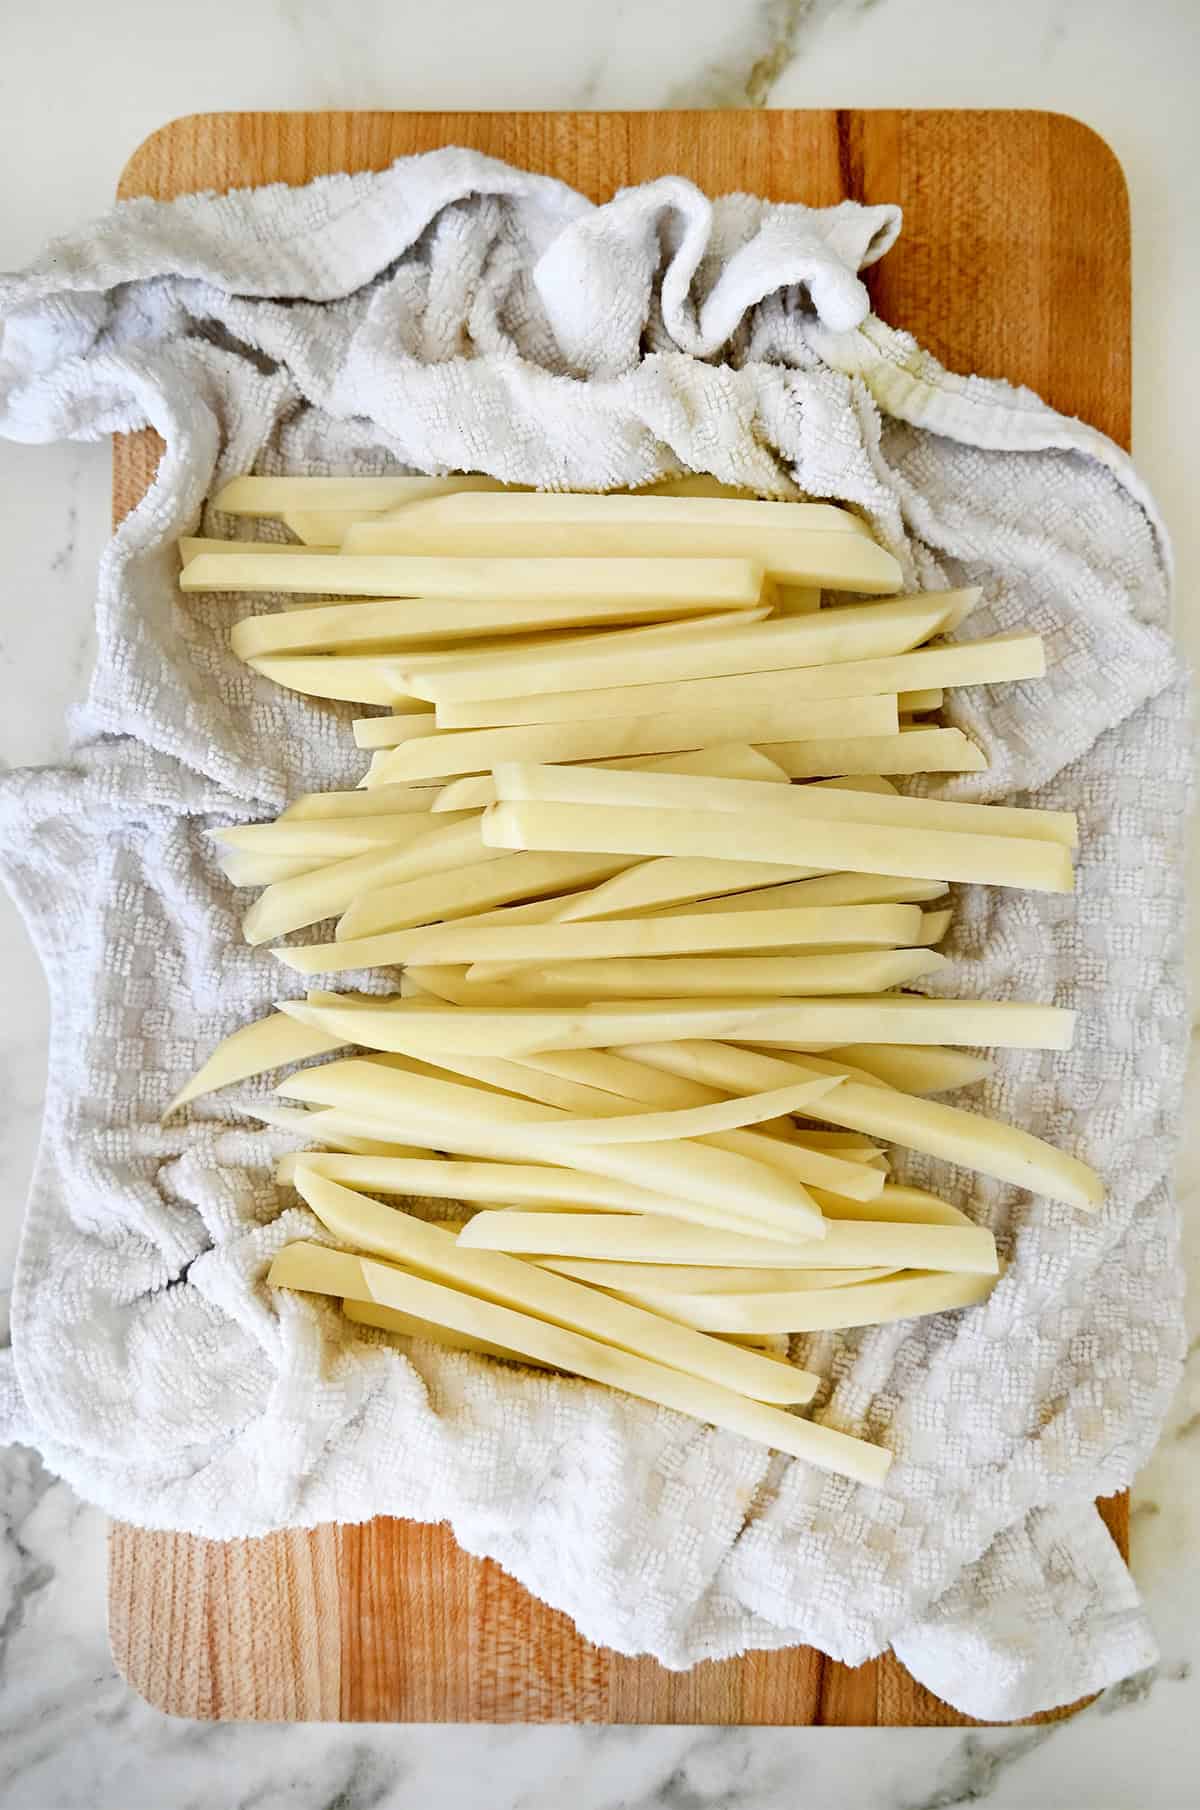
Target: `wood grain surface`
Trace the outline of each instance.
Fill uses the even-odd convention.
[[[562,178],[597,201],[624,185],[669,172],[687,175],[711,194],[739,190],[823,206],[844,198],[901,203],[906,221],[900,243],[867,277],[877,313],[909,330],[954,370],[1009,377],[1128,444],[1130,428],[1130,279],[1128,206],[1122,172],[1110,149],[1085,126],[1061,115],[1032,112],[766,112],[575,114],[258,113],[195,115],[161,128],[133,154],[118,194],[159,198],[385,167],[396,157],[456,143]],[[386,1519],[223,1543],[114,1525],[110,1543],[109,1612],[112,1649],[121,1672],[150,1702],[176,1715],[223,1719],[964,1726],[969,1722],[916,1683],[891,1655],[850,1670],[805,1647],[698,1666],[685,1675],[594,1647],[493,1564],[466,1557],[445,1528]],[[114,443],[114,511],[118,520],[144,494],[162,449],[149,432]],[[1128,1505],[1123,1495],[1100,1505],[1117,1545],[1127,1555]]]

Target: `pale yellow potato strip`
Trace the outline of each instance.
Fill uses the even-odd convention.
[[[771,912],[785,908],[800,908],[919,903],[944,896],[947,890],[945,882],[912,879],[904,876],[841,873],[766,885],[730,898],[724,895],[654,909],[652,916],[706,915],[734,910],[741,912]],[[655,863],[646,863],[643,867],[627,870],[630,877]],[[579,900],[582,906],[589,894]],[[664,858],[666,866],[672,858]],[[578,911],[580,918],[588,914]]]
[[[477,494],[489,487],[480,484],[434,493],[421,510],[404,509],[390,517],[394,527],[416,523],[418,535],[440,535],[448,529],[477,532],[488,527],[524,538],[535,532],[535,546],[567,529],[566,549],[577,556],[595,556],[586,543],[587,533],[612,529],[619,551],[634,551],[631,535],[658,530],[676,540],[683,530],[703,531],[712,526],[746,542],[779,533],[849,532],[871,540],[868,524],[838,504],[763,501],[744,490],[736,490],[702,473],[665,481],[633,491],[512,493],[505,501]]]
[[[923,913],[921,929],[914,941],[922,947],[933,947],[942,941],[952,925],[953,917],[952,909],[947,908]]]
[[[409,812],[390,815],[365,815],[360,818],[294,819],[280,818],[273,822],[233,827],[212,832],[214,839],[225,846],[255,854],[312,857],[314,861],[335,861],[380,848],[400,849],[427,835],[439,824],[478,820],[477,812],[463,811],[439,817],[436,824],[429,814]]]
[[[450,477],[403,476],[368,477],[362,476],[312,477],[240,476],[227,482],[212,501],[214,507],[226,513],[263,516],[280,515],[296,510],[336,511],[357,519],[372,512],[391,510],[414,501],[466,491],[497,491],[509,488],[492,477],[455,475]]]
[[[777,712],[781,706],[806,707],[822,725],[811,730],[777,732],[770,714],[752,738],[759,744],[832,735],[892,734],[899,725],[878,731],[828,711],[833,701],[896,693],[922,676],[938,677],[955,684],[988,684],[1045,676],[1044,651],[1039,636],[1025,635],[913,651],[879,659],[657,681],[565,689],[531,695],[523,692],[485,700],[437,698],[439,725],[462,729],[501,725],[530,725],[688,710],[752,711]],[[421,696],[449,680],[449,667],[418,676]]]
[[[329,1232],[359,1249],[410,1266],[429,1278],[520,1311],[754,1397],[788,1403],[810,1401],[820,1379],[800,1369],[781,1374],[748,1353],[731,1359],[728,1349],[700,1336],[688,1335],[653,1314],[612,1301],[576,1281],[499,1254],[470,1251],[444,1230],[349,1190],[301,1166],[297,1176],[297,1189]]]
[[[481,1094],[478,1090],[353,1059],[306,1070],[286,1081],[287,1097],[331,1105],[386,1121],[393,1111],[422,1115],[432,1141],[440,1145],[446,1136],[476,1138],[488,1146],[479,1153],[539,1161],[560,1149],[540,1136],[542,1129],[566,1119],[563,1111],[527,1100]],[[766,1165],[707,1146],[700,1160],[694,1147],[683,1140],[636,1147],[572,1145],[570,1160],[581,1168],[729,1212],[734,1201],[739,1215],[784,1232],[802,1227],[818,1240],[824,1224],[805,1190]],[[472,1122],[462,1128],[464,1115]]]
[[[701,811],[766,814],[784,824],[797,817],[813,815],[839,822],[859,822],[1032,839],[1074,848],[1079,833],[1075,813],[909,797],[897,792],[838,785],[791,786],[766,792],[752,782],[698,774],[571,767],[517,761],[498,763],[494,771],[499,800]]]
[[[610,558],[606,559],[371,556],[313,553],[306,549],[274,557],[201,554],[181,571],[179,583],[183,591],[289,592],[338,596],[402,597],[525,603],[536,600],[602,603],[613,598],[715,607],[757,607],[763,587],[763,566],[747,559],[663,558]]]
[[[280,512],[280,520],[303,543],[312,550],[339,551],[345,532],[356,519],[371,519],[373,512],[365,512],[361,515],[345,510],[296,509]]]
[[[786,1113],[799,1113],[820,1096],[814,1092],[804,1096],[799,1088],[782,1088],[701,1107],[665,1112],[633,1112],[602,1118],[564,1120],[545,1129],[544,1137],[553,1143],[638,1144],[676,1138],[700,1138],[757,1124]],[[829,1089],[838,1085],[837,1077],[822,1077]]]
[[[231,882],[237,887],[263,887],[282,880],[294,878],[328,864],[328,859],[315,856],[297,856],[267,855],[236,850],[216,851],[219,866]]]
[[[1105,1191],[1099,1177],[1085,1163],[1060,1151],[1026,1131],[944,1103],[916,1097],[890,1088],[867,1088],[849,1080],[815,1105],[811,1116],[933,1156],[1090,1211],[1102,1204]],[[654,1058],[672,1071],[734,1093],[783,1085],[787,1073],[819,1073],[800,1056],[774,1056],[724,1045],[692,1044],[655,1050]]]
[[[743,863],[718,859],[687,859],[667,857],[634,863],[580,897],[564,902],[559,920],[565,923],[630,916],[674,907],[696,909],[698,901],[707,900],[706,909],[743,910],[743,895],[775,885],[786,874],[785,884],[807,882],[820,871],[806,866],[783,871],[774,862]]]
[[[730,674],[765,672],[879,658],[907,652],[943,629],[955,592],[904,598],[873,605],[854,605],[756,623],[718,626],[671,644],[670,663],[673,679],[690,680]],[[559,647],[524,651],[491,661],[483,668],[444,663],[428,676],[429,694],[441,706],[457,701],[465,703],[630,684],[628,654],[615,640],[582,648]]]
[[[941,708],[944,702],[944,689],[940,687],[925,687],[900,692],[898,699],[899,708],[904,714],[909,715],[931,712]]]
[[[358,897],[380,887],[496,859],[496,852],[482,842],[480,820],[472,813],[459,820],[430,828],[426,834],[403,845],[372,850],[267,888],[243,919],[243,933],[248,944],[258,944],[342,912]]]
[[[370,1302],[346,1298],[341,1305],[346,1319],[354,1324],[409,1338],[417,1338],[453,1350],[492,1357],[542,1370],[548,1367],[518,1353],[466,1334],[457,1333],[416,1316]]]
[[[733,912],[653,919],[640,918],[530,926],[446,926],[401,933],[407,940],[390,959],[438,963],[543,963],[756,948],[887,949],[916,944],[922,933],[922,914],[916,905],[884,905],[880,906],[800,907],[750,913]]]
[[[746,743],[732,743],[717,747],[661,756],[625,757],[596,765],[623,769],[632,767],[644,770],[692,773],[786,785],[788,776],[780,767]],[[442,788],[432,808],[436,812],[467,808],[481,808],[497,801],[496,782],[491,773],[459,779]]]
[[[830,774],[891,774],[910,775],[925,772],[958,772],[986,770],[988,763],[983,751],[959,730],[948,728],[923,728],[914,732],[874,737],[835,736],[811,741],[762,744],[762,750],[794,779],[803,780]],[[899,697],[899,707],[903,709],[904,697]]]
[[[482,834],[486,845],[502,849],[713,857],[794,865],[806,863],[844,870],[893,874],[905,869],[917,877],[1065,893],[1073,890],[1074,876],[1069,849],[1024,837],[923,828],[903,823],[836,821],[805,808],[785,818],[765,805],[753,811],[663,810],[622,806],[500,803],[484,812]],[[418,743],[403,752],[418,751],[431,744]]]
[[[736,1294],[666,1294],[649,1287],[621,1294],[621,1298],[670,1314],[691,1329],[727,1333],[805,1332],[883,1324],[974,1305],[986,1299],[996,1284],[995,1276],[915,1273],[871,1280],[843,1288]]]
[[[894,697],[881,695],[828,701],[789,698],[769,705],[721,706],[703,710],[656,710],[648,714],[439,734],[423,745],[398,748],[381,762],[370,783],[417,782],[485,772],[504,760],[566,762],[682,751],[738,740],[789,740],[827,734],[834,726],[847,733],[894,734],[898,723]]]
[[[989,1076],[995,1067],[988,1059],[957,1049],[898,1045],[859,1044],[847,1046],[830,1053],[836,1059],[842,1059],[889,1085],[914,1094],[933,1094],[975,1084]]]
[[[531,1259],[539,1267],[601,1288],[623,1291],[653,1290],[657,1295],[759,1294],[787,1290],[828,1289],[851,1286],[897,1273],[879,1266],[827,1270],[789,1267],[780,1268],[712,1267],[544,1257]]]
[[[430,1158],[426,1160],[299,1152],[281,1158],[276,1179],[289,1182],[299,1161],[330,1180],[355,1189],[410,1198],[433,1198],[495,1205],[509,1203],[528,1208],[548,1207],[562,1210],[574,1206],[617,1212],[666,1214],[668,1198],[636,1185],[559,1166]]]
[[[400,711],[407,704],[409,714],[429,715],[426,701],[411,698],[404,685],[401,671],[394,656],[370,655],[301,655],[274,657],[257,657],[249,662],[253,670],[286,689],[334,701],[384,705]]]
[[[687,998],[703,999],[805,997],[870,994],[909,983],[942,967],[946,959],[933,950],[914,949],[771,956],[671,956],[568,962],[512,970],[509,985],[518,993],[538,998],[584,1001]]]
[[[276,1012],[234,1031],[221,1042],[201,1067],[174,1097],[161,1116],[165,1119],[195,1098],[234,1083],[297,1061],[341,1047],[346,1039]]]
[[[372,1261],[365,1261],[363,1270],[376,1301],[513,1349],[548,1364],[737,1433],[756,1442],[866,1484],[881,1485],[891,1461],[890,1452],[788,1412],[576,1333]]]
[[[277,821],[319,820],[410,812],[419,814],[431,812],[438,794],[431,788],[419,788],[397,785],[378,788],[369,793],[362,789],[303,794],[290,803]]]
[[[862,1041],[939,1044],[961,1042],[1001,1048],[1070,1049],[1075,1015],[1065,1008],[1011,1001],[958,1000],[886,995],[865,999],[838,998],[777,1001],[701,1002],[686,1000],[620,1002],[596,1007],[449,1008],[406,998],[390,1006],[357,1004],[321,1008],[288,1001],[283,1009],[314,1027],[368,1047],[406,1053],[420,1048],[522,1057],[524,1053],[670,1042],[695,1038],[779,1045]]]
[[[355,745],[365,751],[394,748],[412,740],[421,739],[437,733],[436,721],[432,712],[420,711],[365,718],[355,718],[352,727]],[[384,785],[372,789],[390,793],[401,789],[411,791],[416,788]],[[357,794],[366,798],[371,793],[364,786]]]
[[[888,1181],[877,1198],[867,1203],[816,1186],[813,1191],[827,1217],[834,1220],[862,1220],[967,1226],[973,1223],[961,1209],[925,1190],[905,1186]]]
[[[253,557],[267,555],[300,555],[313,549],[277,541],[227,540],[216,538],[190,536],[180,538],[178,545],[182,566],[186,567],[203,554],[216,557],[241,556]],[[320,551],[334,551],[332,545]]]
[[[519,853],[456,872],[443,872],[385,886],[364,887],[341,917],[336,934],[338,940],[355,940],[436,921],[458,918],[514,900],[536,899],[541,894],[558,895],[603,879],[630,865],[625,859],[539,852],[534,854]]]
[[[519,1253],[652,1263],[782,1268],[912,1267],[996,1275],[998,1266],[993,1236],[986,1228],[855,1220],[828,1223],[823,1239],[776,1241],[685,1225],[675,1220],[649,1216],[498,1212],[484,1209],[458,1234],[461,1245]]]

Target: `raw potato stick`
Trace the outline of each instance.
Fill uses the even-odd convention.
[[[934,1094],[972,1085],[988,1077],[993,1071],[993,1064],[985,1058],[956,1049],[898,1045],[861,1044],[846,1046],[832,1053],[835,1059],[841,1059],[873,1075],[888,1085],[913,1094]]]
[[[817,1187],[813,1191],[827,1217],[836,1220],[862,1220],[967,1226],[973,1223],[959,1208],[927,1191],[887,1182],[877,1198],[868,1203]]]
[[[867,1088],[849,1080],[814,1106],[813,1116],[915,1150],[1089,1211],[1103,1204],[1104,1192],[1100,1178],[1085,1164],[1023,1130],[950,1105],[905,1094],[890,1088]],[[783,1085],[788,1071],[809,1075],[819,1072],[797,1056],[780,1057],[718,1045],[692,1043],[646,1051],[644,1059],[732,1093]]]
[[[581,1001],[688,998],[705,999],[760,997],[767,999],[871,994],[909,983],[942,967],[946,959],[932,950],[904,949],[759,957],[736,956],[649,957],[550,964],[535,970],[516,968],[509,984],[522,994]]]
[[[217,854],[218,865],[232,884],[240,888],[262,887],[307,873],[327,864],[326,860],[313,856],[290,856],[251,854],[241,851],[231,850]]]
[[[443,871],[404,882],[362,890],[342,915],[335,934],[338,940],[353,940],[446,919],[458,918],[514,900],[535,899],[541,894],[575,894],[570,890],[600,881],[630,865],[626,859],[537,852],[502,856],[497,860],[456,872]]]
[[[721,1427],[825,1469],[876,1486],[882,1483],[891,1461],[890,1452],[817,1423],[802,1420],[775,1406],[754,1401],[735,1392],[565,1330],[368,1260],[363,1270],[376,1301],[521,1351],[525,1355]]]
[[[690,636],[672,647],[671,666],[674,679],[687,680],[732,674],[764,672],[878,658],[907,652],[943,629],[961,593],[948,593],[902,598],[875,605],[857,605],[774,619],[765,623],[725,625]],[[561,647],[523,651],[489,662],[486,669],[445,663],[429,676],[430,694],[440,707],[453,701],[482,701],[629,684],[629,653],[612,641],[580,649]]]
[[[517,964],[556,961],[587,961],[626,956],[649,956],[710,950],[762,948],[893,948],[917,942],[922,933],[922,914],[917,906],[879,906],[794,908],[743,914],[736,911],[698,916],[507,927],[502,924],[436,927],[401,932],[381,956],[377,946],[360,965],[396,962]],[[353,945],[343,943],[343,955],[354,955]],[[372,938],[373,945],[383,946],[382,939]]]
[[[342,1047],[345,1039],[280,1013],[274,1012],[237,1030],[221,1042],[201,1067],[174,1097],[162,1114],[164,1121],[181,1107],[200,1096],[273,1069]]]
[[[321,606],[306,611],[253,615],[237,622],[230,633],[233,652],[245,660],[278,654],[333,652],[359,647],[385,648],[403,659],[408,648],[459,640],[469,646],[473,637],[522,634],[542,629],[566,629],[601,623],[625,624],[648,621],[672,614],[694,613],[707,607],[702,601],[664,601],[649,596],[625,599],[618,595],[607,599],[554,601],[529,599],[497,602],[484,599],[468,600],[385,599]]]
[[[983,751],[958,729],[924,728],[908,733],[866,737],[838,736],[805,742],[764,743],[761,750],[781,766],[791,779],[804,780],[831,774],[892,774],[909,775],[930,772],[963,772],[985,770],[988,763]],[[904,709],[904,695],[899,696],[898,707]]]
[[[549,1148],[539,1132],[567,1117],[561,1111],[531,1101],[481,1093],[470,1087],[382,1067],[360,1059],[351,1059],[303,1071],[286,1081],[287,1097],[337,1106],[385,1120],[392,1109],[424,1115],[437,1143],[447,1135],[443,1121],[451,1120],[455,1138],[464,1114],[473,1121],[469,1135],[480,1134],[492,1148],[484,1154],[508,1154],[519,1160],[541,1160]],[[570,1159],[584,1169],[714,1207],[725,1214],[736,1201],[738,1213],[784,1232],[802,1227],[818,1240],[824,1224],[804,1189],[763,1164],[707,1146],[699,1159],[695,1146],[680,1140],[636,1147],[573,1145]]]
[[[576,1259],[534,1258],[538,1267],[605,1289],[634,1292],[652,1290],[662,1298],[672,1295],[723,1295],[773,1293],[788,1290],[830,1289],[850,1286],[896,1274],[895,1270],[878,1267],[836,1269],[713,1267]]]
[[[904,691],[899,694],[898,700],[899,708],[904,714],[909,715],[932,712],[941,708],[944,702],[944,690],[940,687],[928,687]],[[923,730],[926,725],[919,725]]]
[[[373,1302],[343,1298],[342,1311],[346,1319],[354,1324],[409,1338],[418,1338],[445,1348],[499,1359],[536,1369],[548,1368],[529,1358],[465,1334],[456,1333],[413,1315],[381,1306]]]
[[[380,848],[400,849],[429,834],[439,824],[479,820],[476,812],[464,811],[439,817],[436,824],[430,815],[412,812],[392,815],[365,815],[361,818],[297,819],[279,818],[272,822],[218,830],[211,833],[220,843],[251,854],[313,857],[314,861],[332,862]]]
[[[201,555],[226,556],[299,555],[313,549],[276,541],[227,540],[194,536],[180,538],[178,545],[182,565],[186,567]],[[332,546],[320,551],[333,551]]]
[[[663,858],[630,863],[618,874],[600,883],[583,896],[564,902],[559,921],[564,923],[633,916],[672,907],[698,909],[697,901],[706,900],[713,909],[743,910],[743,895],[779,883],[806,882],[822,871],[808,867],[782,869],[774,863],[745,863],[715,859]]]
[[[290,1182],[299,1162],[321,1176],[357,1190],[413,1198],[433,1198],[496,1205],[504,1202],[530,1208],[546,1207],[561,1210],[574,1207],[629,1213],[667,1213],[666,1197],[637,1185],[558,1166],[447,1159],[413,1160],[353,1155],[331,1155],[296,1152],[282,1158],[277,1171],[278,1180]]]
[[[418,813],[431,813],[438,794],[432,789],[398,785],[378,788],[369,793],[362,789],[303,794],[291,802],[276,821],[318,820],[409,812]]]
[[[668,755],[623,758],[597,763],[601,767],[689,773],[781,784],[787,784],[788,776],[780,767],[746,743],[729,743],[721,746]],[[497,796],[494,776],[489,773],[453,781],[441,789],[432,808],[435,812],[467,808],[482,808],[496,801]]]
[[[464,1249],[448,1232],[347,1189],[302,1167],[296,1176],[298,1190],[329,1232],[359,1249],[415,1268],[428,1278],[581,1333],[759,1399],[787,1403],[811,1401],[820,1379],[804,1370],[776,1371],[748,1353],[730,1360],[729,1350],[702,1336],[689,1336],[649,1312],[614,1302],[572,1279],[554,1276],[516,1259]]]
[[[839,907],[896,904],[916,904],[945,896],[947,888],[944,882],[916,880],[903,876],[881,876],[841,873],[775,884],[766,884],[732,898],[721,896],[653,909],[652,918],[730,912],[772,912],[784,908]],[[583,895],[573,909],[577,919],[590,915],[583,908],[591,895]],[[627,869],[630,877],[644,869]]]
[[[941,942],[949,930],[953,920],[953,911],[948,908],[941,910],[923,913],[921,930],[915,941],[920,946],[931,947]]]
[[[609,559],[368,556],[314,553],[305,548],[299,555],[257,556],[200,555],[179,574],[183,591],[293,592],[325,595],[491,601],[499,605],[537,601],[605,602],[617,597],[628,601],[730,608],[758,606],[763,588],[763,566],[742,558]]]
[[[652,1263],[781,1268],[911,1267],[996,1276],[998,1267],[993,1235],[983,1227],[848,1220],[827,1225],[822,1240],[773,1241],[682,1224],[675,1220],[648,1216],[499,1212],[484,1209],[458,1234],[461,1245],[516,1253]]]
[[[700,1138],[761,1123],[783,1114],[800,1111],[820,1096],[812,1092],[805,1096],[799,1088],[784,1088],[699,1107],[674,1111],[623,1113],[603,1118],[565,1119],[545,1128],[545,1140],[567,1147],[577,1144],[641,1144],[673,1139]],[[837,1077],[823,1077],[829,1089],[838,1085]]]
[[[430,714],[425,700],[409,698],[396,657],[383,655],[322,655],[255,657],[248,662],[252,669],[283,688],[334,701],[381,705],[423,717]]]
[[[485,772],[504,760],[570,762],[691,750],[735,740],[791,740],[827,734],[835,726],[847,734],[892,734],[898,723],[894,696],[880,695],[829,701],[790,699],[772,704],[661,712],[630,716],[440,734],[421,745],[398,748],[381,762],[370,783],[419,782]]]
[[[480,821],[471,813],[462,820],[448,823],[445,828],[433,827],[426,834],[407,844],[369,851],[267,888],[243,919],[243,932],[247,943],[258,944],[342,912],[360,895],[378,887],[493,860],[496,852],[482,842]]]
[[[896,654],[886,658],[687,678],[568,689],[534,694],[516,693],[486,700],[452,699],[435,693],[434,686],[449,683],[449,668],[413,676],[413,689],[437,697],[439,726],[458,729],[553,723],[681,710],[778,710],[781,705],[825,707],[823,734],[859,735],[894,732],[864,728],[828,712],[830,703],[873,695],[896,694],[926,675],[956,684],[990,684],[1045,676],[1044,652],[1039,636],[1019,635]],[[812,738],[792,732],[777,733],[769,724],[752,736],[757,743]]]
[[[843,1288],[736,1294],[666,1294],[650,1287],[622,1292],[620,1297],[667,1314],[693,1329],[726,1333],[804,1332],[883,1324],[973,1305],[986,1299],[996,1284],[995,1276],[912,1273],[869,1280]]]
[[[747,500],[724,485],[710,490],[703,486],[716,481],[689,479],[680,484],[663,483],[641,491],[594,494],[572,492],[524,493],[517,502],[460,494],[391,516],[391,527],[402,532],[414,525],[414,537],[434,540],[439,551],[448,532],[466,536],[485,532],[533,543],[534,551],[561,536],[565,553],[594,558],[596,549],[588,544],[589,535],[612,533],[616,552],[636,552],[635,539],[639,534],[665,539],[667,554],[673,553],[689,530],[699,535],[715,527],[740,544],[784,534],[824,532],[852,533],[872,540],[867,524],[840,505]],[[501,548],[506,557],[523,549]]]
[[[213,500],[213,507],[226,513],[257,516],[281,515],[293,510],[341,511],[354,520],[375,511],[388,511],[417,500],[468,491],[501,491],[510,488],[492,477],[455,475],[448,477],[404,476],[371,477],[349,476],[327,477],[287,477],[239,476],[226,483]]]
[[[497,764],[494,773],[499,801],[558,803],[733,813],[766,813],[783,824],[801,816],[815,815],[832,820],[1030,838],[1067,847],[1077,846],[1078,832],[1075,813],[908,797],[895,791],[862,790],[848,786],[792,786],[767,793],[749,782],[697,774],[629,770],[615,771],[514,761]]]
[[[422,711],[355,719],[352,726],[355,745],[365,751],[395,748],[409,741],[430,736],[438,732],[433,712]],[[373,788],[387,793],[402,789],[411,791],[416,788],[385,785]],[[359,796],[369,796],[369,790],[364,787],[359,790]]]
[[[484,812],[482,835],[487,846],[507,849],[713,857],[785,864],[822,863],[827,868],[889,874],[907,870],[921,878],[989,884],[1063,893],[1073,890],[1074,878],[1069,849],[1023,837],[918,828],[903,824],[831,820],[813,811],[784,820],[764,807],[755,811],[655,810],[636,807],[500,803]],[[433,744],[412,744],[412,752]]]
[[[1065,1008],[1011,1001],[955,1000],[888,995],[865,999],[840,998],[770,1002],[633,1001],[595,1007],[448,1008],[406,998],[391,1006],[353,1004],[334,1008],[287,1002],[281,1009],[316,1028],[372,1048],[408,1053],[418,1048],[522,1057],[524,1053],[704,1039],[771,1044],[857,1041],[944,1044],[958,1041],[1000,1048],[1070,1049],[1075,1015]]]
[[[349,526],[357,519],[371,519],[374,512],[366,512],[360,517],[349,511],[340,510],[299,509],[282,511],[280,517],[284,525],[310,550],[340,551],[342,539]]]

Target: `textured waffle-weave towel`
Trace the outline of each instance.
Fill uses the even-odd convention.
[[[1169,570],[1160,525],[1124,454],[1097,433],[1001,383],[953,376],[871,313],[857,270],[886,252],[900,226],[894,208],[773,206],[740,195],[711,203],[681,179],[652,182],[596,208],[560,184],[450,149],[311,187],[126,205],[0,287],[0,432],[29,441],[155,427],[166,445],[156,482],[110,543],[98,581],[99,662],[66,768],[10,774],[0,788],[0,858],[50,975],[54,1021],[44,1136],[19,1256],[12,1351],[0,1358],[0,1428],[32,1442],[80,1492],[129,1520],[223,1536],[384,1512],[450,1522],[468,1550],[491,1555],[600,1642],[679,1666],[748,1648],[808,1641],[853,1664],[892,1643],[921,1680],[975,1716],[1012,1717],[1092,1691],[1153,1657],[1142,1608],[1091,1501],[1127,1483],[1151,1448],[1181,1359],[1180,1288],[1170,1176],[1185,1045],[1179,850],[1189,782],[1185,683],[1169,642]],[[949,795],[1077,809],[1083,833],[1075,898],[962,888],[946,991],[1075,1005],[1081,1030],[1072,1054],[1006,1053],[979,1102],[1094,1162],[1110,1189],[1095,1217],[957,1172],[935,1177],[995,1230],[1010,1268],[988,1303],[971,1312],[808,1341],[807,1361],[830,1380],[815,1412],[895,1451],[886,1489],[859,1489],[667,1412],[578,1383],[352,1332],[329,1306],[262,1286],[270,1253],[314,1224],[293,1202],[280,1214],[270,1164],[284,1140],[238,1111],[265,1083],[199,1101],[190,1121],[159,1126],[161,1107],[219,1036],[267,1008],[281,981],[277,964],[239,939],[239,898],[215,870],[203,829],[272,812],[294,790],[354,782],[348,708],[310,704],[256,679],[229,654],[230,601],[177,595],[175,536],[240,531],[204,505],[222,479],[249,471],[475,470],[538,486],[613,488],[692,467],[776,496],[842,497],[864,513],[914,585],[981,584],[971,636],[1029,626],[1046,636],[1051,672],[1043,683],[956,693],[950,714],[987,747],[991,768],[947,786]]]

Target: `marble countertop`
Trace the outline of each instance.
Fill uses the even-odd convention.
[[[971,106],[1051,108],[1080,116],[1109,140],[1124,164],[1132,196],[1135,294],[1135,451],[1176,535],[1182,639],[1200,656],[1200,616],[1190,606],[1200,547],[1184,412],[1200,391],[1193,299],[1200,288],[1200,142],[1194,0],[1009,0],[1003,11],[973,0],[616,0],[604,8],[505,0],[460,0],[441,8],[374,0],[213,0],[184,14],[155,0],[110,0],[105,8],[72,8],[69,37],[57,8],[25,6],[7,18],[0,76],[0,269],[20,266],[47,238],[106,208],[125,157],[151,129],[175,115],[205,109],[315,107]],[[114,1672],[105,1632],[105,1521],[21,1450],[0,1451],[0,1810],[226,1810],[425,1810],[487,1805],[488,1810],[792,1810],[938,1810],[982,1800],[1003,1810],[1178,1810],[1195,1803],[1200,1739],[1200,1336],[1162,1444],[1134,1490],[1132,1567],[1158,1628],[1162,1661],[1065,1725],[997,1731],[594,1729],[218,1726],[168,1720],[139,1700]],[[109,453],[105,446],[22,448],[0,443],[6,606],[0,626],[0,765],[52,762],[65,751],[64,711],[82,693],[90,666],[92,579],[108,522]],[[46,989],[12,906],[0,896],[5,1008],[0,1015],[0,1304],[8,1278],[38,1132],[46,1053]],[[1193,1061],[1182,1184],[1187,1257],[1200,1284],[1200,1230],[1187,1227],[1200,1181],[1200,1077]]]

